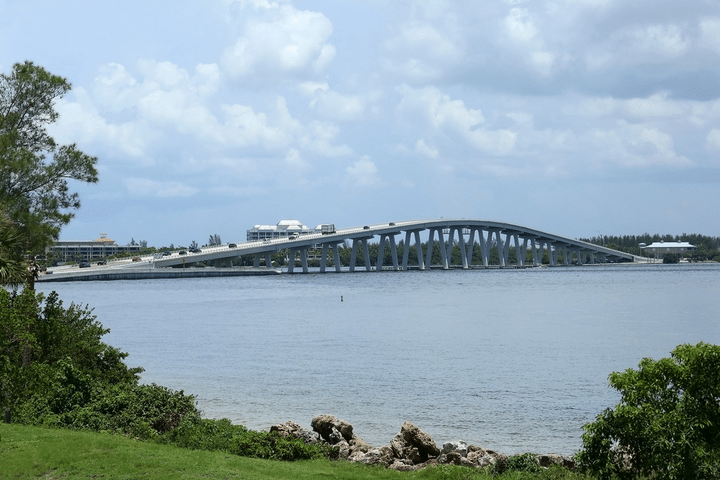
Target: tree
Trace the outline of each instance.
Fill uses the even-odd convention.
[[[46,297],[27,288],[18,293],[0,288],[0,408],[5,409],[5,421],[61,427],[115,431],[143,438],[165,432],[175,427],[185,414],[197,414],[193,397],[155,385],[139,385],[139,374],[144,370],[139,367],[129,368],[124,361],[128,354],[106,344],[101,339],[108,331],[97,320],[91,309],[73,304],[65,308],[55,291]],[[25,362],[28,351],[32,353],[33,363]]]
[[[0,74],[0,212],[4,212],[15,224],[20,235],[22,252],[40,253],[58,237],[61,228],[69,222],[80,205],[79,195],[70,191],[68,180],[74,180],[91,183],[97,182],[96,157],[89,156],[78,150],[75,144],[67,145],[58,145],[45,128],[56,121],[59,115],[54,108],[55,101],[65,95],[72,88],[66,79],[52,74],[30,62],[14,64],[11,74]]]
[[[611,386],[621,393],[621,402],[613,409],[608,409],[596,417],[595,422],[584,425],[583,446],[578,456],[579,463],[589,471],[603,479],[608,479],[615,475],[621,478],[686,479],[715,479],[720,477],[720,346],[701,343],[694,346],[686,344],[675,347],[670,357],[656,361],[645,357],[640,363],[638,370],[629,369],[624,372],[613,372],[609,378]]]
[[[4,213],[0,211],[0,285],[11,285],[13,286],[25,283],[28,273],[28,267],[27,262],[22,253],[19,234],[13,223]]]
[[[221,237],[217,234],[213,234],[215,235],[210,235],[208,244],[209,246],[222,245]]]

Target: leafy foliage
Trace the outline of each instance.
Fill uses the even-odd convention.
[[[96,158],[87,155],[77,149],[76,145],[58,145],[45,128],[57,120],[58,114],[54,108],[54,102],[65,95],[72,86],[63,78],[52,74],[30,62],[14,64],[11,74],[0,74],[0,212],[5,212],[17,225],[22,235],[23,249],[42,254],[44,248],[57,238],[61,227],[69,222],[80,203],[78,194],[70,192],[68,179],[92,183],[97,181]]]
[[[524,453],[526,454],[514,455],[509,457],[504,471],[510,472],[514,471],[531,472],[538,472],[542,470],[542,468],[539,463],[536,456],[532,453]]]
[[[12,221],[8,218],[4,212],[0,208],[0,285],[19,285],[25,282],[28,271],[28,266],[22,251],[20,235]]]
[[[326,445],[309,445],[298,439],[285,438],[273,433],[249,430],[240,425],[234,425],[227,419],[202,419],[197,415],[185,416],[176,428],[157,439],[158,442],[191,449],[211,451],[224,451],[241,456],[256,458],[292,461],[327,457],[336,453],[333,448]]]
[[[621,402],[614,409],[607,409],[592,422],[584,426],[583,446],[578,458],[584,468],[603,479],[608,479],[615,475],[621,478],[636,478],[643,476],[659,479],[707,479],[720,477],[720,346],[701,343],[694,346],[686,344],[676,347],[671,356],[657,361],[647,358],[641,360],[638,370],[629,369],[624,372],[615,372],[610,375],[610,385],[621,393]]]
[[[102,342],[100,338],[109,331],[98,322],[90,309],[75,305],[65,308],[54,291],[45,299],[28,288],[19,293],[0,290],[0,403],[18,423],[41,424],[68,428],[120,432],[146,439],[170,430],[179,424],[183,416],[195,413],[194,398],[156,385],[138,385],[141,368],[128,368],[123,361],[128,355]]]
[[[289,461],[314,459],[330,456],[336,453],[332,447],[319,444],[305,444],[301,439],[285,438],[274,432],[255,431],[249,430],[242,435],[233,438],[228,452],[238,455],[247,457]]]

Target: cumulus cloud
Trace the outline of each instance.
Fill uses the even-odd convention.
[[[714,152],[720,152],[720,129],[712,129],[708,134],[706,139],[708,148],[716,154],[718,154]]]
[[[294,75],[322,71],[335,56],[335,47],[327,41],[332,32],[332,24],[322,13],[296,9],[290,5],[267,4],[263,3],[264,10],[261,15],[246,18],[243,28],[243,33],[235,42],[233,46],[224,51],[222,63],[224,69],[232,78],[239,79],[251,75],[267,76],[278,73]]]
[[[364,156],[346,168],[346,172],[350,177],[355,185],[365,187],[372,186],[379,187],[381,180],[378,176],[377,172],[378,172],[376,165],[369,157]]]
[[[463,100],[453,98],[434,87],[427,87],[418,90],[405,85],[396,89],[402,96],[397,108],[398,114],[404,117],[411,117],[417,120],[423,119],[426,123],[428,134],[437,136],[454,135],[468,144],[489,153],[503,155],[511,151],[516,141],[516,134],[510,130],[504,129],[493,130],[479,127],[485,123],[485,119],[481,110],[467,107]]]

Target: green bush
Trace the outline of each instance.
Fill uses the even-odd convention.
[[[506,472],[518,471],[525,472],[530,472],[532,473],[541,471],[542,469],[535,454],[529,453],[525,453],[525,454],[510,456],[507,461],[505,468]]]
[[[177,427],[158,438],[158,443],[170,444],[181,447],[199,450],[212,451],[230,451],[231,441],[247,432],[246,427],[239,425],[232,425],[229,419],[201,419],[198,414],[185,416]]]
[[[249,430],[242,435],[233,439],[230,447],[229,452],[238,455],[247,457],[289,461],[315,459],[332,456],[334,448],[318,444],[306,444],[300,439],[283,438],[275,432],[253,431]]]
[[[641,360],[638,370],[629,369],[621,373],[612,373],[609,378],[611,386],[621,392],[621,402],[613,409],[608,409],[596,417],[595,421],[584,426],[583,445],[578,457],[581,467],[602,479],[647,477],[659,480],[672,479],[720,479],[720,347],[703,343],[695,345],[679,345],[668,357],[657,361],[647,358]]]
[[[170,430],[179,424],[182,417],[190,413],[196,413],[194,398],[156,385],[138,385],[140,368],[129,368],[123,362],[128,355],[102,342],[100,338],[108,332],[96,319],[91,310],[72,304],[66,309],[54,291],[46,297],[26,288],[20,294],[0,289],[0,402],[15,422],[68,428],[118,432],[141,438],[147,438]]]

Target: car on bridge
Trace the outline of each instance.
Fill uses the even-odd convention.
[[[193,247],[188,249],[192,253],[201,253],[201,250],[199,248]]]

